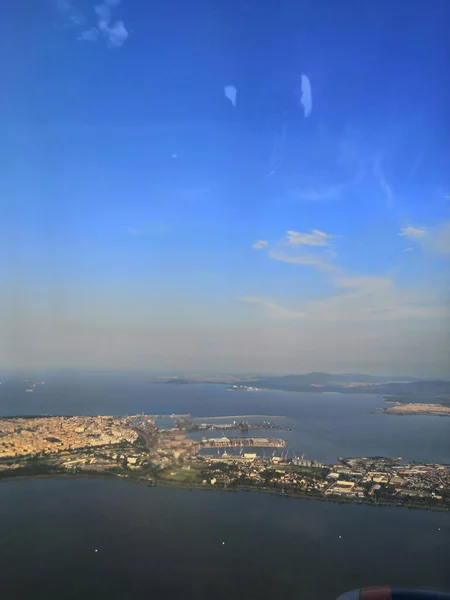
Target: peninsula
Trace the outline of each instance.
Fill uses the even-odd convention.
[[[192,488],[270,492],[281,495],[377,505],[397,505],[436,510],[450,511],[450,465],[431,463],[404,463],[398,458],[374,457],[340,458],[338,464],[325,464],[289,453],[285,439],[260,436],[261,431],[287,430],[271,421],[249,424],[246,420],[222,425],[221,437],[190,438],[203,430],[215,431],[219,425],[212,423],[195,424],[185,415],[173,415],[172,428],[160,429],[155,419],[145,415],[137,415],[130,417],[104,416],[45,416],[0,418],[0,480],[20,476],[115,476],[152,485],[164,485]],[[269,458],[258,453],[259,448],[268,449]],[[249,430],[257,430],[258,437],[250,437]],[[238,428],[241,435],[229,435]]]
[[[385,409],[384,412],[388,414],[401,415],[422,415],[445,416],[450,416],[450,406],[445,406],[441,404],[408,403],[407,404],[401,403],[396,403],[395,405]]]
[[[385,377],[352,373],[342,374],[335,374],[316,372],[311,373],[276,376],[256,376],[250,377],[236,376],[205,378],[199,376],[185,377],[156,378],[149,383],[184,384],[213,383],[227,385],[227,390],[235,392],[250,392],[257,393],[263,390],[277,390],[291,392],[361,394],[374,394],[388,399],[407,404],[438,404],[450,406],[450,379],[438,380],[422,380],[409,377]],[[421,414],[433,414],[422,411]]]

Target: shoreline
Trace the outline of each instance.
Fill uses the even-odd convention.
[[[383,414],[397,416],[420,416],[441,417],[445,418],[450,416],[450,414],[435,412],[437,413],[427,412],[421,412],[419,411],[415,412],[411,411],[399,412],[401,411],[390,412],[389,409],[385,409],[385,410],[378,413],[374,412],[373,414]]]
[[[433,405],[416,403],[409,403],[405,404],[401,403],[396,403],[393,405],[383,409],[383,414],[402,416],[417,416],[450,417],[450,407],[444,405],[438,404]]]
[[[380,500],[376,503],[361,499],[356,500],[297,492],[281,492],[275,489],[263,488],[256,488],[249,486],[243,486],[223,488],[219,488],[209,484],[195,483],[186,484],[164,480],[151,480],[130,475],[124,475],[106,472],[92,473],[55,473],[31,475],[13,475],[0,478],[0,484],[10,482],[14,480],[43,479],[117,479],[126,481],[130,483],[147,485],[147,487],[180,489],[192,491],[192,490],[208,492],[253,493],[269,494],[285,498],[328,502],[344,505],[362,505],[377,508],[401,508],[411,510],[419,510],[444,513],[450,513],[450,508],[438,506],[424,506],[412,503],[397,503]]]

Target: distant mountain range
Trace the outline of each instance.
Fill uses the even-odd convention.
[[[316,372],[300,375],[272,376],[264,376],[245,379],[236,377],[232,383],[229,378],[219,379],[214,379],[214,383],[228,384],[233,383],[238,385],[277,390],[304,392],[370,393],[386,396],[398,396],[398,401],[411,402],[437,402],[450,405],[450,381],[440,380],[422,380],[409,377],[396,378],[357,374],[333,374]],[[174,377],[164,381],[168,384],[213,383],[207,379],[200,379],[178,378]]]
[[[337,383],[373,383],[398,382],[413,382],[419,380],[416,378],[410,378],[402,377],[396,378],[384,376],[376,376],[361,374],[354,374],[350,373],[342,374],[332,374],[321,372],[311,372],[311,373],[300,375],[294,375],[263,377],[258,379],[263,380],[282,382],[288,385],[292,384],[295,385],[303,384],[318,385],[323,385]]]

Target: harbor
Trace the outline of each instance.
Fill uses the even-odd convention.
[[[238,421],[234,420],[228,423],[209,423],[205,422],[199,423],[195,423],[189,419],[175,419],[175,427],[181,431],[192,432],[209,430],[214,431],[239,431],[246,434],[249,430],[264,431],[264,430],[279,431],[291,431],[291,428],[286,426],[275,423],[272,421],[267,421],[249,422],[247,419]]]
[[[222,448],[227,447],[231,448],[236,447],[258,447],[262,448],[269,447],[277,448],[286,447],[287,443],[285,440],[278,438],[266,438],[244,437],[223,437],[219,438],[202,438],[199,445],[203,448]]]
[[[0,479],[24,476],[90,475],[123,477],[152,485],[171,485],[179,487],[232,490],[251,490],[326,500],[412,507],[433,510],[448,511],[450,506],[450,470],[447,464],[424,462],[405,463],[399,458],[380,457],[340,458],[337,463],[330,464],[296,455],[283,438],[236,436],[206,437],[197,440],[189,438],[186,431],[181,431],[175,427],[160,430],[153,420],[144,415],[136,418],[98,415],[94,416],[12,417],[0,420],[0,435],[3,439],[0,449]]]

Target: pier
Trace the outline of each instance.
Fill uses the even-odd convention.
[[[171,419],[175,420],[188,419],[192,418],[190,414],[149,414],[139,413],[141,414],[133,415],[132,418],[149,418],[153,420],[156,419]]]
[[[283,439],[269,438],[239,437],[223,437],[219,438],[203,438],[200,443],[201,448],[233,447],[271,447],[278,448],[287,446],[287,442]]]

